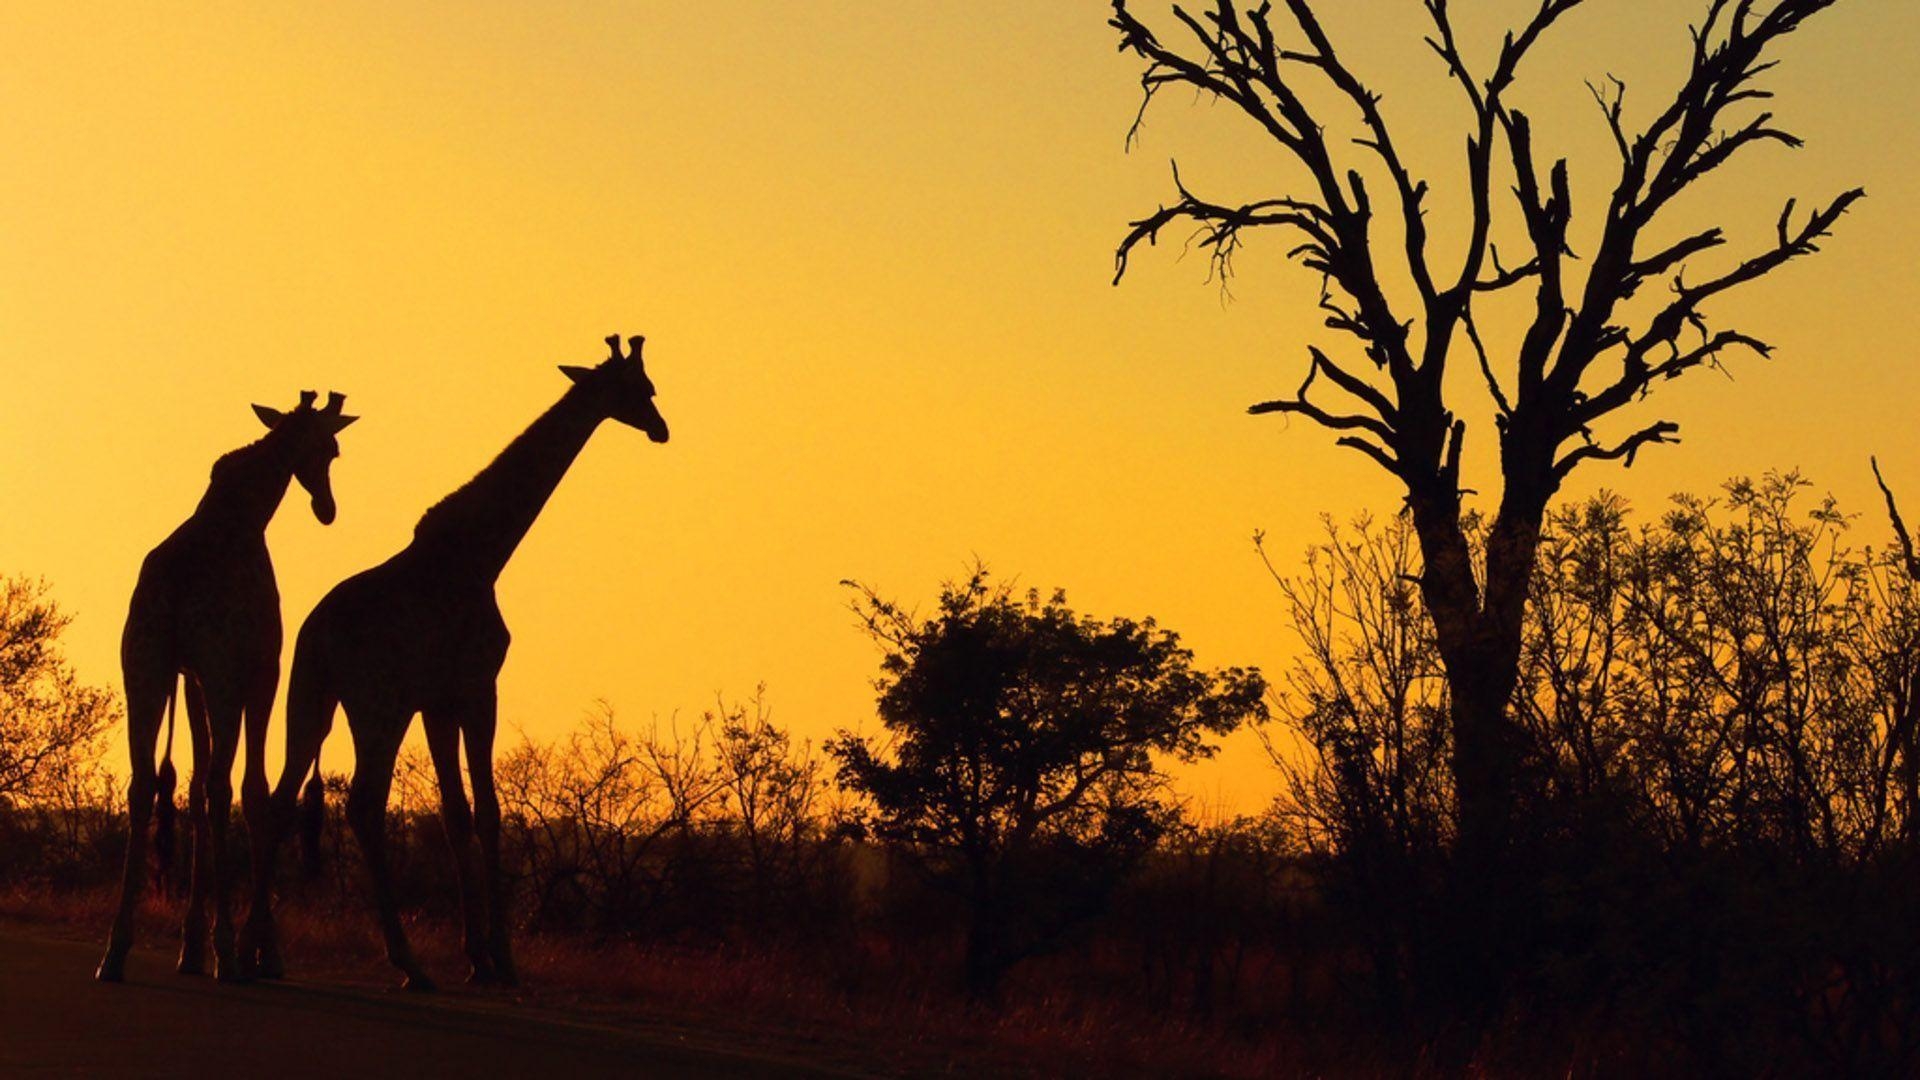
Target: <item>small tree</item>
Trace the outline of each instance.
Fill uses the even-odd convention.
[[[536,924],[577,923],[589,913],[600,931],[611,931],[643,926],[664,898],[673,877],[671,840],[687,836],[704,808],[722,792],[721,778],[708,753],[711,719],[704,717],[687,732],[671,721],[664,732],[657,720],[646,732],[623,729],[610,706],[603,704],[563,740],[541,741],[526,739],[502,757],[498,771],[504,809],[523,843]]]
[[[112,692],[81,683],[61,649],[58,639],[71,620],[50,598],[46,583],[21,577],[0,578],[0,807],[59,798],[62,794],[93,786],[93,774],[105,749],[105,735],[121,714]]]
[[[718,701],[716,711],[707,714],[708,723],[715,728],[714,753],[719,790],[719,823],[739,840],[752,886],[754,913],[777,894],[775,887],[797,877],[810,851],[816,853],[817,811],[824,780],[822,764],[812,745],[804,741],[796,747],[789,732],[773,722],[763,684],[747,702]]]
[[[1172,813],[1156,755],[1188,762],[1214,753],[1210,740],[1264,714],[1265,683],[1255,670],[1198,671],[1177,635],[1148,620],[1098,620],[1074,614],[1062,593],[1017,595],[978,567],[966,580],[943,586],[937,613],[924,620],[860,586],[855,611],[884,653],[878,711],[891,737],[884,747],[845,731],[826,748],[839,761],[841,781],[872,801],[875,833],[896,844],[967,905],[966,986],[975,997],[991,996],[1010,967],[1053,944],[1069,928],[1098,909],[1114,882],[1157,837]]]

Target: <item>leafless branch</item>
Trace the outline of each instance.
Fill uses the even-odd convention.
[[[1894,495],[1882,476],[1876,457],[1870,459],[1876,481],[1883,495],[1890,519],[1900,544],[1905,568],[1909,576],[1920,582],[1920,557],[1916,553],[1913,541],[1898,509]]]
[[[1392,406],[1375,388],[1342,369],[1321,350],[1310,347],[1311,360],[1307,376],[1293,397],[1258,403],[1247,410],[1253,415],[1282,414],[1303,416],[1330,430],[1363,432],[1379,442],[1358,436],[1346,436],[1336,444],[1363,452],[1397,475],[1400,467],[1389,449],[1396,439],[1391,424],[1395,414]],[[1307,399],[1315,380],[1323,372],[1339,387],[1369,405],[1375,412],[1374,416],[1333,413]]]
[[[1624,460],[1627,467],[1631,467],[1639,450],[1650,444],[1669,444],[1677,442],[1678,425],[1668,421],[1660,421],[1632,434],[1617,444],[1610,447],[1590,444],[1577,448],[1561,458],[1555,467],[1557,475],[1564,478],[1580,463],[1587,460]]]
[[[1329,214],[1322,208],[1304,201],[1288,198],[1276,198],[1232,207],[1216,204],[1195,196],[1183,183],[1176,163],[1173,167],[1174,186],[1181,199],[1171,207],[1164,206],[1148,217],[1135,221],[1116,252],[1116,284],[1124,277],[1132,249],[1142,242],[1154,245],[1162,228],[1182,218],[1197,223],[1201,229],[1201,246],[1211,250],[1215,268],[1223,280],[1231,274],[1231,261],[1243,229],[1267,226],[1288,226],[1305,233],[1307,241],[1290,252],[1305,265],[1325,273],[1330,272],[1331,250],[1338,244],[1331,232]]]

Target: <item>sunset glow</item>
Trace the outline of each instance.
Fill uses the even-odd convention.
[[[1129,223],[1171,197],[1170,157],[1188,184],[1226,202],[1285,194],[1297,178],[1239,115],[1171,92],[1155,103],[1129,153],[1140,65],[1117,54],[1099,1],[990,3],[478,4],[201,5],[192,16],[149,5],[9,4],[0,14],[0,136],[11,153],[0,175],[0,342],[12,380],[0,410],[4,569],[46,577],[75,620],[68,647],[87,680],[117,686],[120,624],[142,556],[194,507],[214,458],[259,434],[250,403],[290,408],[301,389],[341,390],[358,415],[331,475],[340,518],[322,528],[294,495],[270,530],[289,637],[326,588],[403,547],[419,514],[474,473],[566,389],[555,365],[596,363],[606,333],[644,333],[670,445],[609,424],[586,449],[502,579],[499,595],[515,640],[500,686],[505,734],[558,735],[602,699],[632,722],[690,716],[765,683],[776,714],[801,737],[872,728],[876,650],[856,628],[843,578],[923,602],[976,559],[1097,615],[1155,616],[1211,666],[1258,665],[1278,677],[1293,651],[1282,604],[1249,541],[1261,529],[1284,570],[1330,516],[1394,511],[1391,480],[1308,423],[1245,416],[1245,406],[1298,387],[1307,343],[1325,344],[1314,276],[1285,261],[1282,236],[1240,255],[1230,297],[1172,234],[1113,286],[1113,250]],[[1870,193],[1816,260],[1792,266],[1716,309],[1778,351],[1665,389],[1652,409],[1682,422],[1686,446],[1582,471],[1570,496],[1610,486],[1650,511],[1676,490],[1708,491],[1729,476],[1797,466],[1863,517],[1858,542],[1883,542],[1867,455],[1920,498],[1913,252],[1920,247],[1920,144],[1908,95],[1920,6],[1846,4],[1793,39],[1770,105],[1808,147],[1764,150],[1717,182],[1711,211],[1748,247],[1768,241],[1785,198],[1811,204],[1858,185]],[[1611,183],[1608,135],[1583,80],[1625,79],[1629,113],[1662,97],[1685,59],[1684,15],[1664,0],[1621,0],[1581,10],[1538,57],[1526,102],[1544,139],[1572,158],[1579,237]],[[1428,104],[1453,89],[1410,25],[1415,0],[1326,6],[1329,29],[1398,115],[1444,219],[1459,175],[1458,124]],[[1271,798],[1275,780],[1251,734],[1187,779],[1199,801],[1252,811]],[[1459,4],[1464,37],[1484,51],[1527,0]],[[1492,478],[1492,425],[1470,415],[1469,474]],[[350,752],[337,726],[326,767],[344,770]]]

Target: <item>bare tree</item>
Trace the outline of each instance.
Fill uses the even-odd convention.
[[[1134,249],[1174,223],[1189,222],[1223,275],[1249,229],[1272,226],[1294,235],[1293,257],[1322,276],[1327,325],[1358,343],[1352,356],[1310,347],[1307,377],[1293,396],[1253,406],[1251,412],[1302,416],[1338,433],[1339,444],[1365,454],[1402,483],[1423,554],[1422,589],[1448,679],[1462,856],[1498,859],[1513,836],[1527,746],[1522,727],[1507,711],[1519,673],[1527,592],[1546,510],[1566,477],[1587,461],[1632,461],[1640,449],[1675,440],[1675,422],[1637,420],[1611,437],[1595,432],[1661,382],[1720,364],[1738,350],[1766,355],[1769,346],[1742,331],[1709,327],[1708,303],[1809,253],[1863,193],[1851,190],[1801,218],[1788,201],[1771,242],[1710,272],[1687,274],[1689,263],[1729,243],[1720,226],[1666,238],[1675,202],[1751,147],[1800,142],[1757,105],[1769,96],[1759,81],[1783,40],[1837,0],[1706,0],[1684,80],[1643,126],[1629,126],[1620,82],[1594,92],[1620,162],[1583,281],[1573,275],[1569,231],[1574,209],[1567,161],[1544,162],[1529,118],[1509,97],[1523,63],[1546,34],[1586,0],[1543,0],[1534,16],[1505,37],[1488,71],[1476,72],[1464,56],[1446,0],[1423,0],[1431,47],[1471,112],[1462,182],[1469,215],[1463,248],[1449,260],[1431,250],[1426,203],[1430,188],[1402,156],[1378,95],[1347,65],[1307,0],[1240,9],[1232,0],[1212,0],[1198,15],[1173,7],[1185,44],[1170,44],[1116,0],[1111,21],[1125,50],[1145,61],[1143,111],[1160,90],[1183,85],[1232,104],[1305,170],[1305,187],[1291,195],[1241,203],[1217,203],[1192,193],[1175,173],[1177,201],[1134,223],[1116,253],[1120,275]],[[1461,461],[1468,427],[1449,398],[1447,370],[1465,349],[1496,415],[1501,483],[1479,566],[1464,523]],[[1475,303],[1523,285],[1535,291],[1529,326],[1501,370],[1475,323]],[[1496,187],[1510,184],[1527,257],[1504,262],[1494,248]],[[1327,93],[1357,114],[1356,162],[1346,162],[1318,101]],[[1418,296],[1410,309],[1389,296],[1398,261]],[[1664,280],[1669,292],[1656,304],[1628,305],[1643,286]],[[1364,178],[1363,164],[1388,180],[1384,199]]]
[[[646,731],[630,732],[618,723],[612,708],[603,703],[563,740],[545,741],[525,738],[501,758],[499,776],[504,809],[521,846],[537,923],[564,923],[591,909],[602,930],[639,925],[661,898],[670,874],[669,840],[692,829],[704,807],[722,792],[722,779],[710,756],[711,719],[703,718],[686,731],[670,720],[664,731],[657,719]]]
[[[774,894],[780,876],[796,874],[809,852],[819,848],[813,844],[826,777],[822,760],[809,742],[794,743],[790,732],[774,723],[763,684],[748,701],[730,703],[723,698],[703,719],[716,732],[713,743],[714,767],[720,786],[718,824],[738,837],[754,889],[753,904]]]

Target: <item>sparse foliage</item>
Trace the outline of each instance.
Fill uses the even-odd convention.
[[[622,729],[610,708],[602,706],[562,741],[545,742],[526,737],[495,764],[504,813],[521,827],[514,832],[523,842],[522,858],[532,887],[535,925],[579,923],[590,917],[603,930],[638,924],[661,894],[662,844],[673,832],[690,827],[697,812],[720,792],[718,775],[706,753],[708,726],[704,721],[684,736],[676,730],[664,739],[657,727],[640,735]]]
[[[1530,827],[1568,855],[1540,864],[1547,904],[1533,930],[1541,947],[1524,977],[1588,983],[1633,967],[1640,992],[1681,994],[1706,1058],[1731,1061],[1756,1009],[1799,1026],[1839,1062],[1907,1061],[1919,1047],[1899,1036],[1920,1005],[1899,983],[1920,968],[1920,939],[1898,925],[1916,838],[1914,685],[1920,660],[1920,586],[1907,574],[1904,553],[1851,547],[1851,521],[1830,498],[1809,500],[1806,481],[1792,473],[1729,481],[1716,498],[1678,496],[1658,518],[1636,526],[1624,501],[1608,494],[1554,511],[1545,524],[1512,711],[1526,737]],[[1410,581],[1420,573],[1404,518],[1380,525],[1364,520],[1315,546],[1302,573],[1281,578],[1306,652],[1278,706],[1282,732],[1271,740],[1286,783],[1282,814],[1334,860],[1325,884],[1345,899],[1389,996],[1420,985],[1443,997],[1458,986],[1441,957],[1426,955],[1443,827],[1453,813],[1437,652]]]
[[[61,649],[59,638],[71,620],[51,598],[45,583],[21,577],[0,578],[0,807],[50,801],[65,804],[88,801],[101,780],[100,760],[105,751],[105,732],[121,718],[117,699],[110,691],[87,685],[79,679]]]
[[[1633,528],[1625,502],[1610,494],[1555,511],[1546,524],[1512,711],[1523,727],[1541,797],[1528,808],[1540,820],[1604,802],[1675,850],[1763,846],[1839,862],[1872,855],[1912,829],[1907,776],[1918,773],[1910,718],[1920,637],[1920,586],[1907,577],[1900,553],[1848,546],[1851,522],[1829,497],[1805,507],[1806,480],[1789,473],[1730,481],[1717,499],[1680,495],[1657,521]],[[1287,785],[1284,804],[1317,850],[1348,851],[1382,842],[1407,850],[1438,848],[1454,809],[1447,775],[1444,688],[1428,623],[1410,582],[1420,571],[1404,518],[1380,525],[1363,518],[1349,530],[1331,526],[1299,575],[1278,576],[1306,650],[1279,699],[1284,732],[1268,739]]]

